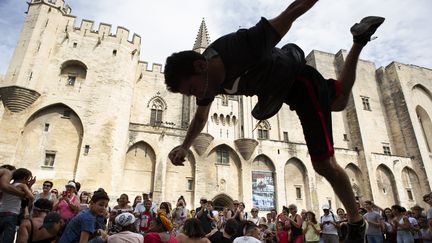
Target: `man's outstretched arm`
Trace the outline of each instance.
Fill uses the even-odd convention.
[[[299,17],[305,13],[310,9],[314,6],[313,5],[319,0],[296,0],[288,6],[282,13],[275,18],[269,20],[270,23],[276,31],[280,34],[281,38],[288,32],[293,22]]]
[[[184,140],[182,144],[176,147],[170,152],[168,156],[171,161],[174,165],[183,165],[188,150],[197,136],[198,136],[204,127],[208,119],[209,112],[211,105],[210,103],[208,106],[198,106],[197,110],[191,122]]]

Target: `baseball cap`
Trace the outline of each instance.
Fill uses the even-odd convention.
[[[56,212],[49,212],[45,217],[42,225],[39,229],[45,228],[47,229],[51,228],[54,224],[59,223],[61,219],[60,214]]]
[[[330,208],[328,204],[324,204],[322,207],[323,210],[329,210]]]
[[[120,215],[116,216],[115,221],[115,223],[123,227],[125,227],[132,224],[136,221],[136,219],[134,215],[128,212],[124,212],[126,213],[121,213]]]
[[[76,184],[75,183],[71,181],[72,182],[70,182],[64,186],[68,187],[72,187],[76,189]]]

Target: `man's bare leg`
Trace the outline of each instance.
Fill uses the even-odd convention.
[[[362,218],[358,212],[355,197],[350,183],[349,178],[345,171],[337,162],[334,156],[322,161],[313,162],[313,166],[316,172],[326,178],[326,179],[331,185],[334,191],[341,201],[345,208],[347,212],[348,222],[353,223],[358,222],[362,220]]]
[[[353,86],[356,78],[356,72],[358,60],[363,47],[362,45],[356,43],[352,43],[354,44],[349,52],[344,64],[341,74],[339,78],[340,84],[340,95],[333,101],[331,109],[333,111],[340,111],[344,110],[346,106]]]

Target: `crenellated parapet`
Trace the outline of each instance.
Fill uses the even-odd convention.
[[[136,49],[137,53],[140,50],[141,38],[138,34],[134,33],[131,39],[129,38],[130,32],[127,28],[120,26],[117,27],[115,33],[112,33],[112,25],[105,23],[100,23],[97,29],[95,27],[94,21],[85,19],[83,19],[79,25],[79,27],[75,27],[76,18],[73,16],[73,21],[69,21],[66,27],[66,31],[73,31],[81,36],[98,39],[99,44],[105,41],[121,44],[128,45],[132,48]]]
[[[142,61],[140,61],[138,67],[139,72],[142,73],[146,72],[148,73],[163,74],[162,65],[162,64],[155,63],[150,67],[149,68],[148,62]]]

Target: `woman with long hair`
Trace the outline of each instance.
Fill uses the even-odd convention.
[[[179,234],[185,222],[188,217],[189,211],[186,207],[186,202],[183,196],[180,196],[177,201],[176,208],[173,210],[172,215],[172,219],[176,233]]]
[[[311,211],[307,211],[305,215],[306,218],[302,225],[303,233],[305,237],[305,242],[308,243],[315,243],[319,242],[320,238],[321,229],[319,224],[316,219],[316,215]]]
[[[90,196],[90,194],[88,192],[84,191],[82,192],[81,193],[79,197],[80,201],[80,211],[81,211],[85,209],[89,208]]]
[[[139,204],[142,203],[142,197],[143,196],[139,195],[135,197],[132,205],[132,207],[135,211],[135,207]]]
[[[338,230],[339,238],[339,242],[342,243],[344,242],[348,232],[348,221],[346,215],[346,214],[343,208],[338,208],[336,211],[336,212],[338,216],[339,229]]]
[[[386,208],[383,210],[382,217],[384,221],[383,233],[384,237],[384,242],[387,243],[397,243],[397,233],[394,226],[393,221],[394,216],[392,212],[392,209],[388,208]]]
[[[400,243],[414,243],[414,239],[412,234],[410,230],[412,226],[412,222],[411,224],[410,219],[405,215],[406,211],[407,210],[399,205],[394,205],[391,207],[394,215],[393,223],[397,232],[397,242]]]
[[[183,227],[182,233],[179,234],[176,238],[178,242],[179,243],[210,243],[209,239],[205,238],[205,233],[203,229],[199,220],[195,218],[191,218],[186,220]]]

